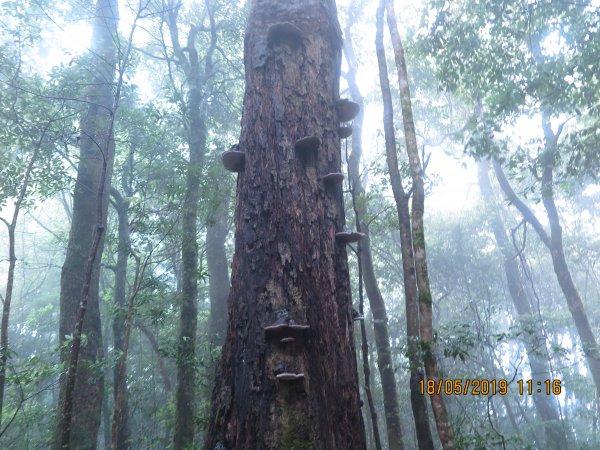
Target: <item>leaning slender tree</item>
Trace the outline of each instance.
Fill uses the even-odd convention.
[[[413,116],[408,76],[403,48],[398,31],[392,2],[388,0],[380,0],[377,16],[376,49],[378,60],[382,93],[384,101],[384,129],[386,137],[386,153],[392,186],[398,211],[401,237],[403,244],[403,263],[405,278],[405,288],[408,312],[409,301],[413,304],[415,293],[418,297],[419,339],[425,371],[428,379],[439,383],[440,374],[434,349],[435,345],[432,315],[432,296],[430,288],[426,255],[424,224],[423,220],[425,197],[423,175],[424,170],[418,154],[416,134]],[[383,26],[384,10],[387,10],[388,26],[393,46],[398,77],[403,126],[412,185],[409,193],[405,193],[402,187],[396,153],[393,124],[393,113],[383,38]],[[443,396],[435,393],[429,396],[439,437],[444,450],[455,449],[454,437]],[[423,424],[426,415],[420,403],[411,398],[416,424]],[[425,426],[420,426],[419,443],[420,448],[430,448]],[[415,389],[414,364],[411,360],[411,387],[413,398]],[[412,196],[412,210],[410,216],[410,226],[407,222],[408,200]],[[407,314],[409,340],[414,334],[410,332],[414,326]]]
[[[223,154],[223,163],[232,171],[238,172],[235,245],[227,334],[213,395],[205,449],[228,448],[277,449],[281,448],[364,449],[366,445],[360,407],[352,323],[350,290],[345,243],[358,235],[342,231],[345,222],[341,181],[341,159],[338,129],[341,122],[349,120],[357,113],[355,104],[339,100],[338,83],[342,42],[334,0],[302,0],[295,2],[281,2],[277,0],[253,0],[245,40],[246,89],[244,101],[241,138],[237,147]]]

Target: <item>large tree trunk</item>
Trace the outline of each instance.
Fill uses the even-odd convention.
[[[387,163],[399,221],[406,310],[408,355],[410,367],[411,404],[414,417],[419,450],[434,449],[425,398],[420,392],[419,383],[422,378],[421,337],[419,318],[419,304],[412,239],[410,211],[408,202],[411,196],[404,191],[398,165],[398,160],[396,152],[396,141],[393,120],[393,107],[388,75],[388,71],[383,40],[383,29],[384,3],[381,1],[377,14],[377,25],[376,48],[378,60],[380,81],[384,110],[384,127],[386,154]]]
[[[428,275],[425,242],[424,222],[423,221],[425,197],[423,179],[423,169],[419,156],[412,111],[410,90],[406,65],[402,43],[397,28],[393,4],[391,0],[382,0],[386,4],[388,24],[394,51],[399,87],[406,148],[412,180],[412,241],[419,302],[419,314],[420,332],[426,375],[437,383],[440,376],[434,351],[435,344],[432,319],[432,297]],[[430,399],[440,440],[443,448],[447,450],[455,448],[453,434],[443,396],[438,394],[430,395]]]
[[[386,307],[383,297],[379,289],[374,269],[369,238],[358,242],[360,262],[366,290],[373,318],[373,324],[376,348],[378,357],[377,362],[382,388],[389,450],[404,449],[395,376],[387,322],[388,322]],[[349,183],[353,198],[359,201],[354,200],[357,230],[369,235],[368,225],[365,220],[367,212],[367,204],[365,194],[360,175],[360,164],[362,149],[363,98],[356,82],[356,62],[351,37],[350,23],[345,30],[345,44],[344,48],[348,62],[348,73],[347,77],[349,88],[353,98],[361,107],[361,111],[353,123],[352,146],[352,151],[348,159]]]
[[[541,331],[539,321],[531,307],[514,252],[509,243],[500,213],[490,182],[488,174],[489,163],[483,161],[478,163],[479,184],[487,209],[495,239],[504,259],[504,269],[510,294],[518,314],[521,326],[527,331],[524,335],[524,344],[528,357],[535,386],[537,382],[543,383],[545,379],[552,378],[547,358],[543,356],[546,352],[546,340]],[[533,400],[536,410],[544,424],[546,435],[546,448],[559,449],[568,448],[568,439],[562,427],[556,404],[551,396],[534,393]]]
[[[87,94],[88,108],[81,120],[80,158],[73,200],[73,216],[65,261],[62,269],[61,282],[59,340],[62,347],[68,350],[67,336],[73,336],[73,345],[79,338],[76,327],[83,318],[82,333],[86,335],[86,344],[82,346],[75,362],[67,350],[61,353],[61,361],[70,363],[69,372],[75,375],[71,412],[67,412],[63,404],[72,402],[67,373],[61,376],[59,404],[59,416],[55,448],[62,448],[61,441],[69,435],[68,447],[72,449],[95,449],[99,426],[104,386],[102,372],[92,367],[104,358],[102,340],[98,293],[99,289],[99,270],[103,244],[103,239],[93,244],[95,236],[101,235],[106,223],[108,196],[114,156],[114,143],[112,133],[115,97],[113,92],[116,61],[116,38],[118,17],[116,0],[98,0],[92,40],[93,74]],[[86,303],[82,293],[88,290]],[[89,260],[93,264],[88,271]]]
[[[235,247],[229,308],[228,330],[213,396],[211,416],[205,448],[250,449],[306,448],[323,449],[365,449],[364,430],[360,409],[346,249],[337,234],[344,227],[344,212],[341,185],[321,178],[328,173],[340,172],[341,162],[338,130],[341,114],[337,106],[341,37],[334,1],[330,0],[305,0],[292,3],[275,0],[253,0],[245,41],[246,88],[244,103],[240,149],[245,157],[245,167],[238,176]],[[320,139],[300,140],[306,136]]]

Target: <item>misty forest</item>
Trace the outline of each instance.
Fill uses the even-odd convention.
[[[0,450],[171,449],[175,450],[600,449],[600,0],[0,0]]]

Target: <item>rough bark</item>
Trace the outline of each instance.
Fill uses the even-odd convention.
[[[395,376],[392,358],[389,333],[387,324],[388,320],[385,302],[378,286],[377,279],[375,274],[369,239],[364,239],[358,243],[358,251],[362,274],[372,315],[376,349],[378,357],[377,364],[380,376],[382,388],[388,445],[391,449],[404,449]],[[356,75],[357,67],[352,44],[351,23],[345,29],[345,41],[344,50],[347,57],[348,65],[347,80],[352,97],[361,107],[361,111],[353,122],[352,145],[352,151],[348,159],[349,184],[353,200],[357,231],[365,233],[369,236],[368,224],[364,221],[367,213],[367,206],[365,192],[360,175],[360,163],[362,152],[362,127],[364,114],[363,107],[363,98],[356,82]]]
[[[113,344],[115,354],[122,355],[125,347],[125,324],[127,303],[126,296],[127,268],[127,260],[130,248],[130,240],[128,215],[129,201],[123,198],[116,189],[111,189],[111,194],[114,200],[114,204],[118,219],[117,263],[116,262],[114,293],[115,313],[113,319]],[[120,364],[115,364],[113,371],[114,400],[116,405],[119,389],[121,389],[120,410],[116,428],[116,437],[113,432],[111,441],[119,450],[128,448],[128,443],[131,434],[129,424],[128,397],[126,384],[120,376]]]
[[[566,260],[562,240],[562,229],[554,200],[553,187],[553,163],[556,139],[550,135],[551,129],[546,140],[547,152],[542,178],[542,199],[550,224],[550,235],[548,235],[533,212],[514,192],[501,167],[498,162],[493,163],[495,173],[500,186],[507,198],[519,211],[527,222],[533,226],[541,240],[545,243],[551,254],[554,271],[579,335],[584,353],[597,391],[600,393],[600,353],[583,304],[577,289],[573,281]]]
[[[394,53],[398,77],[405,141],[412,181],[412,239],[419,303],[420,335],[427,378],[438,381],[440,376],[434,351],[435,341],[433,330],[432,309],[432,298],[428,274],[425,241],[424,220],[423,222],[425,196],[423,178],[423,169],[419,156],[412,110],[410,89],[403,47],[398,31],[392,1],[382,0],[386,5],[388,22]],[[446,450],[455,448],[454,439],[443,395],[429,395],[439,436],[442,446]]]
[[[376,47],[379,69],[380,83],[384,108],[384,129],[387,164],[398,215],[400,234],[406,308],[408,354],[410,369],[411,406],[414,418],[419,449],[434,449],[433,440],[430,428],[425,397],[419,392],[419,382],[422,378],[421,337],[419,318],[419,305],[413,248],[409,204],[410,195],[405,192],[398,166],[398,160],[396,152],[396,140],[393,119],[393,107],[388,75],[388,71],[383,40],[383,27],[384,3],[381,1],[377,14],[377,26]]]
[[[340,172],[341,160],[338,130],[339,120],[334,101],[338,100],[341,36],[334,2],[330,0],[307,0],[290,3],[276,0],[253,0],[245,40],[246,88],[239,148],[245,153],[245,169],[238,175],[235,246],[227,333],[213,396],[205,449],[225,448],[272,449],[284,448],[345,449],[365,449],[365,436],[360,408],[346,249],[334,236],[345,225],[341,185],[330,185],[320,177],[332,172]],[[279,319],[309,325],[309,329],[295,332],[295,342],[280,343],[281,335],[263,329]],[[295,142],[307,135],[320,138],[320,146],[305,153],[295,149]],[[285,372],[304,375],[295,381],[284,381],[275,377]]]
[[[99,426],[104,385],[102,373],[92,367],[104,358],[98,298],[99,269],[103,246],[102,236],[106,222],[108,197],[114,154],[114,143],[112,134],[115,97],[113,92],[116,61],[117,0],[98,0],[92,38],[93,74],[87,94],[88,108],[81,119],[80,158],[73,199],[73,215],[66,256],[61,275],[59,341],[62,346],[61,361],[68,362],[68,373],[61,376],[59,400],[59,416],[55,448],[88,449],[95,448]],[[67,350],[67,336],[72,336],[71,355]],[[80,347],[82,333],[86,335],[86,344]]]
[[[478,165],[479,185],[486,205],[487,215],[490,220],[496,243],[504,259],[503,264],[510,295],[518,315],[521,326],[525,331],[523,341],[528,357],[534,384],[550,378],[552,374],[546,356],[545,339],[540,328],[540,324],[532,309],[525,287],[525,283],[518,267],[516,256],[508,240],[501,215],[500,208],[495,199],[488,175],[489,163],[481,161]],[[533,400],[537,413],[543,422],[546,433],[546,448],[561,449],[568,448],[568,440],[561,423],[556,403],[551,395],[533,393]]]

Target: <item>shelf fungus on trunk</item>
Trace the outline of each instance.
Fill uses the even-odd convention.
[[[283,382],[291,382],[296,381],[303,380],[305,376],[304,373],[295,373],[285,372],[276,375],[276,379]]]
[[[281,22],[283,23],[272,24],[268,29],[267,35],[268,39],[268,43],[272,46],[278,45],[282,43],[288,43],[297,45],[300,44],[302,36],[302,31],[295,25],[289,22]]]
[[[361,314],[354,308],[352,308],[352,317],[353,321],[364,321],[364,316]]]
[[[339,99],[335,104],[336,109],[338,114],[338,118],[340,122],[346,122],[350,121],[355,118],[358,114],[360,110],[360,106],[356,103],[347,99]]]
[[[275,342],[286,343],[290,343],[305,336],[310,327],[308,324],[298,324],[291,320],[281,320],[283,321],[278,321],[271,325],[264,327],[264,330],[268,337],[272,338]]]
[[[343,181],[344,177],[343,173],[339,172],[334,172],[326,174],[322,177],[322,181],[326,184],[330,185],[334,185]]]
[[[344,231],[336,233],[335,237],[337,242],[344,244],[348,244],[357,242],[367,236],[365,234],[360,232],[348,231]]]
[[[321,143],[320,139],[315,136],[308,136],[300,139],[296,141],[294,145],[295,149],[300,155],[304,155],[315,154],[318,150]]]
[[[228,150],[222,153],[222,161],[223,165],[228,171],[237,173],[243,171],[245,166],[245,156],[244,152],[237,150],[237,145]]]
[[[353,130],[352,126],[340,126],[338,130],[338,132],[340,139],[345,139],[351,136],[353,131]]]

